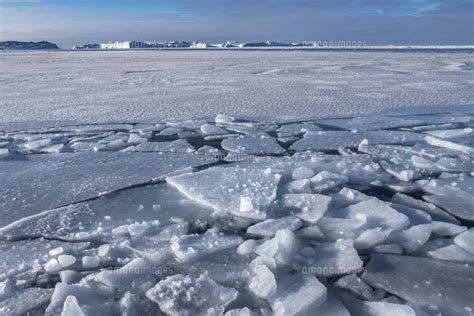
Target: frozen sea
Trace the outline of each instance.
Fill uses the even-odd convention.
[[[470,53],[423,52],[405,53],[377,52],[273,51],[192,51],[175,50],[171,51],[92,51],[25,52],[21,53],[4,52],[0,53],[0,123],[24,121],[71,121],[77,123],[157,121],[187,119],[213,115],[220,113],[237,116],[287,118],[315,118],[380,112],[389,109],[404,107],[457,105],[474,104],[474,56]]]
[[[460,53],[366,53],[287,51],[120,51],[114,52],[91,52],[1,53],[0,164],[0,315],[106,316],[110,315],[339,316],[417,315],[470,316],[474,314],[474,124],[472,56]]]

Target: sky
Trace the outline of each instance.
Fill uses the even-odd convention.
[[[75,45],[121,40],[183,40],[216,43],[228,40],[246,42],[270,40],[286,42],[311,41],[363,41],[370,45],[407,45],[474,44],[474,0],[354,0],[350,1],[334,0],[164,0],[157,1],[147,0],[77,0],[0,0],[0,40],[32,41],[47,40],[67,49]]]

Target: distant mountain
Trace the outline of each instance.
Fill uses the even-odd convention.
[[[25,50],[46,49],[59,49],[59,47],[55,44],[47,41],[33,42],[8,41],[2,41],[4,42],[0,42],[0,49],[10,49]]]

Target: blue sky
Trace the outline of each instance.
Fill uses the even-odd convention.
[[[63,0],[0,0],[0,40],[48,40],[66,48],[79,44],[119,40],[197,40],[209,42],[219,42],[227,40],[248,41],[272,40],[277,41],[325,40],[366,41],[369,45],[390,44],[474,44],[474,0],[355,0],[351,1],[331,0],[197,0],[164,0],[160,1],[144,0],[87,0],[83,1]]]

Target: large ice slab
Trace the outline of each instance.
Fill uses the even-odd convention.
[[[157,220],[162,225],[167,225],[172,217],[180,217],[191,222],[198,220],[210,220],[212,211],[194,203],[188,200],[165,183],[139,187],[119,191],[96,199],[42,212],[16,221],[0,229],[0,235],[12,240],[31,237],[59,238],[65,240],[110,240],[122,230],[127,237],[136,230],[134,228],[153,229]]]
[[[302,255],[301,264],[305,273],[323,277],[338,275],[357,273],[361,270],[363,264],[356,251],[353,246],[353,241],[349,239],[347,240],[341,239],[333,243],[322,243],[314,247],[314,251],[299,253]]]
[[[470,229],[460,234],[454,238],[454,243],[465,250],[472,254],[474,254],[474,228],[470,228]]]
[[[2,182],[0,189],[0,207],[4,211],[0,220],[0,227],[19,219],[46,210],[97,197],[106,193],[114,191],[135,185],[163,179],[168,174],[195,166],[200,166],[212,162],[196,155],[176,154],[157,154],[153,153],[141,154],[101,153],[82,153],[68,154],[64,153],[56,155],[33,155],[7,160],[0,160],[0,175]]]
[[[423,136],[417,133],[398,131],[363,131],[359,132],[339,131],[321,131],[319,132],[307,132],[304,136],[304,138],[294,143],[290,148],[296,151],[304,151],[308,150],[315,151],[322,151],[337,150],[340,148],[356,148],[362,141],[367,140],[369,144],[409,144],[423,141]]]
[[[235,137],[230,137],[223,140],[221,146],[225,149],[229,151],[237,153],[254,154],[282,154],[286,151],[278,143],[276,139],[264,133],[259,133],[252,135],[246,135]]]
[[[352,118],[326,119],[318,121],[318,123],[328,126],[352,131],[353,130],[367,131],[368,130],[376,130],[389,129],[414,126],[423,124],[422,120],[413,119],[405,118],[399,118],[387,116],[379,115],[373,115],[371,116],[364,116]]]
[[[280,180],[280,175],[272,173],[271,169],[244,167],[215,167],[206,170],[167,178],[167,182],[191,199],[214,209],[217,213],[222,214],[228,213],[244,217],[262,219],[266,219],[266,212],[271,202],[275,200],[276,196],[277,186]]]
[[[366,228],[370,229],[377,228],[388,231],[397,231],[405,227],[409,224],[409,220],[407,216],[397,211],[382,201],[376,198],[371,198],[356,204],[350,205],[345,208],[333,211],[333,213],[339,217],[355,219],[360,218],[363,214],[367,219]]]
[[[49,289],[33,287],[27,289],[21,290],[10,295],[6,297],[0,299],[0,314],[5,315],[24,315],[29,313],[48,304],[49,301],[54,290]]]
[[[430,259],[407,256],[372,254],[362,278],[371,285],[396,295],[419,307],[428,311],[439,311],[444,315],[470,315],[474,309],[474,275],[474,268],[466,266]]]
[[[294,215],[304,221],[314,224],[318,222],[322,217],[327,210],[331,201],[331,197],[323,195],[317,194],[308,194],[303,193],[299,194],[286,194],[282,196],[281,202],[283,207],[289,210],[293,210]]]
[[[460,176],[441,178],[437,180],[432,180],[422,189],[428,194],[422,197],[427,201],[430,202],[442,208],[451,214],[462,219],[474,221],[474,178],[470,176],[460,175]]]
[[[207,274],[203,274],[198,277],[187,276],[181,274],[177,274],[166,278],[158,283],[145,294],[149,299],[159,304],[161,311],[168,314],[188,316],[199,315],[218,315],[223,314],[225,307],[230,303],[236,299],[238,293],[235,289],[222,286],[213,281]]]
[[[274,315],[280,316],[289,315],[298,315],[303,316],[310,308],[319,306],[325,302],[327,295],[326,287],[314,276],[297,274],[293,276],[288,275],[277,280],[277,289],[275,294],[270,299]]]

